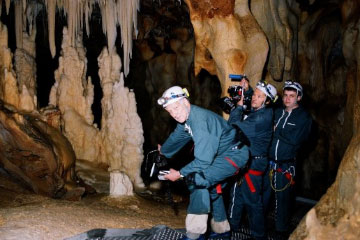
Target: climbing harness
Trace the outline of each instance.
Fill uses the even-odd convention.
[[[278,164],[273,161],[270,161],[270,168],[269,176],[271,188],[276,192],[280,192],[285,190],[292,185],[296,184],[293,178],[295,177],[295,168],[294,166],[290,166],[287,170],[283,170],[282,168],[278,167]],[[276,172],[281,173],[290,181],[283,187],[278,189],[274,186],[273,182],[273,178]]]

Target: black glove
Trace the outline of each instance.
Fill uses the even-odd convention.
[[[202,172],[191,172],[185,177],[185,181],[187,185],[190,192],[191,193],[196,189],[198,189],[207,188],[208,182]]]

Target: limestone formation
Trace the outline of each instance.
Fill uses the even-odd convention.
[[[265,33],[269,46],[269,52],[268,63],[266,67],[268,71],[268,76],[265,77],[270,80],[282,81],[284,79],[293,79],[295,72],[295,65],[297,54],[297,46],[298,39],[297,35],[298,31],[298,15],[299,9],[296,1],[283,1],[271,0],[267,1],[254,0],[249,1],[251,12],[260,26]]]
[[[35,53],[36,49],[35,42],[36,30],[35,26],[30,36],[25,32],[23,33],[22,40],[22,48],[17,48],[15,52],[15,67],[18,85],[20,89],[20,96],[19,109],[30,111],[35,110],[37,105],[37,97],[36,70]]]
[[[63,198],[79,199],[86,189],[77,186],[75,172],[75,155],[71,146],[67,139],[56,129],[50,126],[34,114],[26,114],[19,112],[12,106],[4,103],[0,100],[0,165],[14,177],[38,194],[43,194],[55,198]]]
[[[346,76],[347,88],[347,101],[344,118],[350,129],[342,132],[347,133],[351,132],[350,137],[352,137],[339,167],[335,181],[318,203],[305,217],[292,235],[291,239],[357,239],[359,235],[360,224],[359,192],[360,194],[360,127],[360,80],[359,68],[360,66],[360,38],[358,34],[360,30],[360,21],[357,13],[359,5],[355,8],[352,1],[345,1],[342,6],[343,10],[342,20],[347,23],[343,35],[343,43],[342,48],[344,56],[348,65]]]
[[[143,153],[142,146],[144,141],[142,125],[141,121],[137,113],[135,97],[134,93],[124,86],[124,80],[123,75],[120,71],[121,67],[120,57],[116,53],[115,48],[110,54],[105,47],[98,58],[99,72],[103,93],[102,106],[101,139],[102,147],[101,158],[105,160],[109,165],[109,171],[115,174],[110,175],[111,179],[110,181],[116,183],[127,183],[126,178],[121,177],[124,181],[119,181],[120,171],[127,174],[133,184],[137,187],[144,187],[140,174],[141,164],[143,160]],[[125,186],[115,185],[112,193],[124,192],[120,188],[130,188]],[[117,179],[112,179],[114,177]]]
[[[264,33],[249,10],[248,4],[248,0],[216,1],[199,1],[187,0],[186,2],[190,11],[190,18],[194,28],[196,43],[194,63],[195,71],[196,76],[202,68],[206,70],[213,75],[217,75],[220,80],[223,95],[226,95],[228,87],[232,84],[229,78],[229,74],[246,74],[249,78],[252,85],[253,85],[262,78],[263,70],[268,52],[268,44]]]
[[[71,45],[71,40],[69,37],[67,29],[65,27],[63,31],[62,55],[59,59],[59,67],[55,72],[55,83],[51,90],[49,102],[50,105],[58,107],[61,112],[63,121],[64,133],[69,139],[72,144],[76,154],[77,158],[90,160],[94,161],[98,159],[99,153],[99,148],[92,147],[96,142],[97,137],[99,130],[93,125],[93,115],[91,110],[91,106],[93,102],[93,86],[90,78],[86,79],[86,66],[85,49],[83,48],[82,41],[78,40],[75,47]]]
[[[34,58],[30,55],[34,53],[34,39],[28,38],[22,38],[25,42],[25,49],[17,51],[19,56],[27,53],[23,51],[27,51],[29,55],[25,58],[20,60],[19,58],[16,59],[19,64],[23,61],[24,65],[24,70],[22,71],[19,70],[20,78],[20,83],[16,78],[16,74],[13,68],[12,59],[13,55],[8,47],[8,38],[7,27],[0,22],[0,73],[0,99],[7,103],[12,105],[18,109],[29,111],[35,110],[36,104],[36,95],[34,94],[35,86],[35,75]]]
[[[121,66],[121,59],[116,53],[115,48],[110,55],[105,47],[98,59],[99,65],[99,74],[103,92],[101,130],[96,127],[93,123],[93,117],[91,109],[91,105],[93,101],[93,86],[90,78],[85,79],[86,71],[86,64],[85,51],[80,40],[73,48],[67,33],[66,27],[63,32],[64,36],[62,46],[62,55],[59,60],[59,68],[55,74],[56,81],[51,91],[49,104],[60,108],[63,124],[64,134],[68,137],[75,151],[77,158],[86,160],[97,163],[108,164],[110,172],[117,171],[121,171],[127,175],[136,187],[143,187],[143,183],[140,175],[141,164],[143,159],[142,146],[144,140],[141,121],[136,112],[136,103],[134,93],[124,86],[123,74],[120,72]],[[128,183],[125,181],[120,182],[116,180],[115,183]],[[120,190],[115,189],[114,191],[117,195]],[[122,188],[125,186],[117,186],[116,188]]]

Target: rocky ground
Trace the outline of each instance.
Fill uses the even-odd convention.
[[[99,193],[87,196],[80,201],[69,201],[52,199],[43,196],[37,195],[15,183],[4,174],[0,174],[0,239],[4,240],[33,239],[64,239],[95,228],[150,228],[156,225],[166,225],[173,228],[184,228],[184,223],[186,212],[186,202],[178,199],[178,213],[176,216],[174,209],[168,204],[164,198],[159,197],[151,197],[151,193],[145,197],[141,197],[137,195],[130,197],[113,198],[109,197],[107,193]],[[104,172],[98,175],[104,176]],[[93,178],[97,174],[92,174]],[[107,184],[102,183],[103,187]]]

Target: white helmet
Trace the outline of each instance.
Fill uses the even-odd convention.
[[[268,97],[273,101],[275,101],[277,97],[277,92],[276,88],[272,85],[268,83],[265,81],[260,81],[256,84],[256,88],[258,88],[260,90]]]
[[[189,96],[188,92],[186,88],[182,89],[181,87],[177,86],[173,86],[165,91],[162,96],[157,101],[157,103],[165,108],[168,105],[178,101],[183,98],[187,98]]]
[[[284,90],[289,88],[294,90],[296,91],[298,96],[302,97],[303,93],[303,89],[301,85],[297,82],[291,81],[292,80],[288,80],[286,81],[285,81],[283,89]]]

